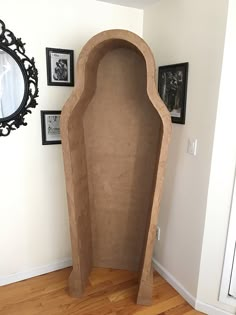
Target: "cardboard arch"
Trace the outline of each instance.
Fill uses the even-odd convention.
[[[70,97],[64,106],[61,117],[61,132],[71,237],[73,268],[69,281],[70,294],[78,297],[82,295],[87,283],[92,267],[102,267],[137,271],[140,275],[137,296],[137,303],[147,305],[152,301],[152,256],[156,233],[156,228],[171,129],[171,119],[168,111],[157,92],[155,60],[150,49],[143,39],[131,32],[124,30],[109,30],[98,34],[88,41],[82,50],[78,59],[76,84]]]

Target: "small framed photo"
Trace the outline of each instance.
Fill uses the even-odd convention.
[[[61,111],[41,111],[41,118],[42,138],[42,144],[44,145],[57,144],[61,144],[60,127],[60,119]]]
[[[74,86],[74,54],[73,50],[60,49],[52,48],[46,48],[46,52],[47,72],[47,84],[52,86]]]
[[[172,123],[185,124],[186,103],[187,95],[188,65],[188,63],[179,63],[181,64],[176,64],[164,66],[159,67],[158,82],[158,91],[163,101],[166,105],[171,115]]]

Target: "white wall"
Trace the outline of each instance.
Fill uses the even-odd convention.
[[[156,245],[154,257],[193,297],[197,296],[198,281],[207,199],[212,150],[222,64],[224,42],[227,13],[227,0],[177,0],[162,0],[157,4],[144,10],[144,38],[153,50],[159,66],[176,63],[189,62],[189,74],[186,119],[186,125],[173,124],[173,132],[161,206],[159,225],[161,229],[161,239]],[[198,138],[198,153],[196,157],[186,154],[188,138]]]
[[[47,87],[46,72],[45,47],[53,47],[69,49],[74,49],[76,59],[82,47],[89,38],[97,33],[106,29],[117,28],[128,29],[142,36],[143,12],[140,10],[107,4],[93,0],[49,0],[20,0],[0,0],[1,18],[17,37],[21,37],[26,44],[26,50],[29,56],[34,56],[39,73],[39,106],[27,118],[28,126],[13,132],[10,136],[0,139],[0,163],[1,167],[0,188],[0,283],[8,281],[6,277],[15,273],[26,272],[34,268],[54,263],[71,257],[70,246],[66,198],[63,169],[61,145],[41,146],[41,135],[40,110],[61,109],[72,89],[68,87]]]
[[[229,11],[223,64],[217,118],[210,180],[207,207],[207,212],[203,244],[199,282],[198,291],[198,299],[204,302],[221,308],[230,310],[235,314],[236,308],[228,308],[218,301],[226,240],[229,215],[230,214],[232,191],[235,172],[236,158],[236,143],[235,139],[236,131],[236,126],[235,119],[236,115],[235,96],[235,90],[236,48],[236,4],[235,0],[229,0]]]

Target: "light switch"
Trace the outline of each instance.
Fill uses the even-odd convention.
[[[197,154],[197,141],[198,143],[197,139],[188,139],[188,141],[187,152],[191,155],[196,156]]]

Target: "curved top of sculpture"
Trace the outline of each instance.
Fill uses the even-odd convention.
[[[86,94],[91,94],[92,96],[97,84],[92,85],[91,82],[96,81],[96,73],[99,62],[104,55],[110,50],[117,48],[126,47],[136,51],[143,56],[146,64],[147,80],[147,94],[151,102],[156,109],[161,119],[163,126],[171,128],[171,121],[170,114],[164,103],[157,92],[156,77],[156,67],[154,57],[149,47],[145,41],[135,33],[125,30],[116,29],[104,31],[96,35],[89,40],[82,49],[77,62],[77,80],[72,94],[63,109],[62,121],[68,120],[74,108],[78,105],[78,101]],[[62,126],[65,126],[64,122]]]

